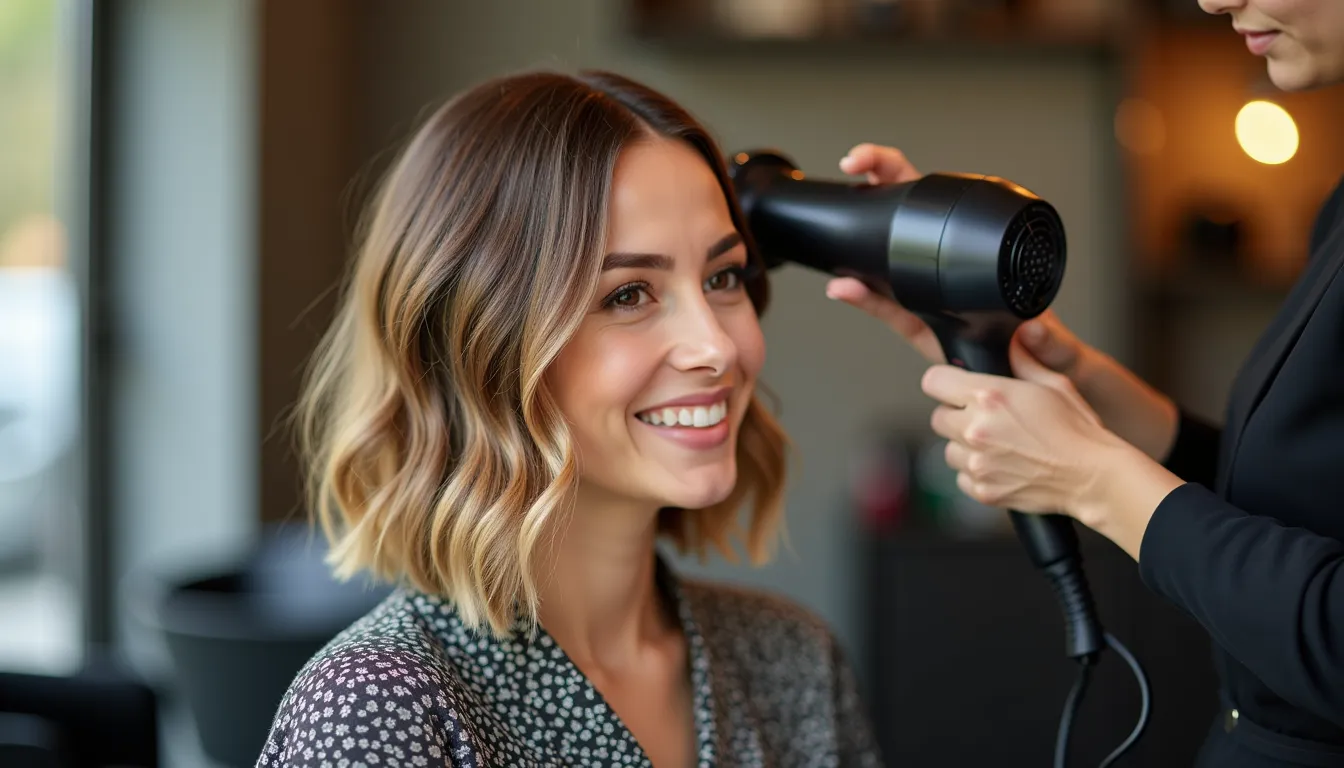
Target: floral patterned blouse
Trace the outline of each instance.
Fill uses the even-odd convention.
[[[450,604],[439,598],[403,587],[332,640],[298,674],[282,700],[257,768],[560,766],[653,766],[639,745],[594,686],[543,629],[530,640],[522,631],[503,641],[466,628]],[[785,599],[750,590],[681,579],[659,560],[659,585],[677,610],[688,643],[699,765],[786,768],[880,766],[877,748],[850,669],[832,633],[818,618]]]

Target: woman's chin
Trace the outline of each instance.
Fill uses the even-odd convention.
[[[1325,78],[1307,63],[1299,60],[1269,60],[1267,64],[1267,73],[1270,80],[1277,89],[1287,93],[1306,91],[1332,84],[1333,80],[1329,78]]]
[[[669,488],[665,505],[685,509],[700,509],[711,507],[724,501],[730,497],[736,485],[736,471],[723,473],[719,476],[690,478],[691,482],[683,482],[674,490]]]

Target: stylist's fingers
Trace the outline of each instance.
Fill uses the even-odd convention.
[[[829,281],[826,288],[826,294],[829,298],[845,302],[884,322],[891,329],[904,338],[930,363],[940,364],[946,361],[940,345],[928,325],[915,314],[905,309],[893,300],[872,291],[859,280],[852,278],[836,278]]]
[[[1066,392],[1073,389],[1073,384],[1067,376],[1047,365],[1038,357],[1030,351],[1020,339],[1014,339],[1009,348],[1010,365],[1015,378],[1039,384],[1062,392]]]
[[[845,174],[855,175],[864,174],[869,183],[902,183],[919,179],[922,175],[899,149],[868,143],[862,143],[852,148],[840,162],[840,168]]]
[[[972,429],[973,412],[965,408],[948,406],[944,404],[935,408],[930,418],[930,427],[935,434],[953,443],[961,444],[962,448],[954,449],[954,452],[967,448],[970,443],[981,443],[985,440],[980,428]],[[964,465],[954,468],[965,469]]]
[[[1081,356],[1083,343],[1048,310],[1040,316],[1023,324],[1018,330],[1017,337],[1025,348],[1044,365],[1054,371],[1067,375],[1071,375]]]
[[[963,444],[955,440],[947,440],[944,450],[944,459],[948,467],[958,472],[968,472],[970,468],[970,450]]]

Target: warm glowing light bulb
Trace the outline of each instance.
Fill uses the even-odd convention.
[[[1264,164],[1275,165],[1284,163],[1295,155],[1299,145],[1299,135],[1292,117],[1279,105],[1266,101],[1256,100],[1245,104],[1236,116],[1235,131],[1240,147],[1253,159]]]

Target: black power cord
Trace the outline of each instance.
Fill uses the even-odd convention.
[[[1054,768],[1065,768],[1067,764],[1067,754],[1072,726],[1075,717],[1084,692],[1089,682],[1094,656],[1086,656],[1079,659],[1078,675],[1065,701],[1064,708],[1059,724],[1053,763]]]
[[[1108,768],[1126,752],[1139,738],[1146,727],[1150,711],[1150,691],[1146,677],[1139,662],[1119,640],[1109,633],[1104,633],[1106,645],[1115,650],[1127,663],[1134,674],[1140,690],[1141,700],[1141,710],[1137,724],[1126,739],[1102,761],[1099,768]],[[1058,731],[1053,768],[1066,768],[1069,739],[1073,721],[1088,684],[1095,656],[1089,655],[1080,658],[1079,674],[1066,700]]]

